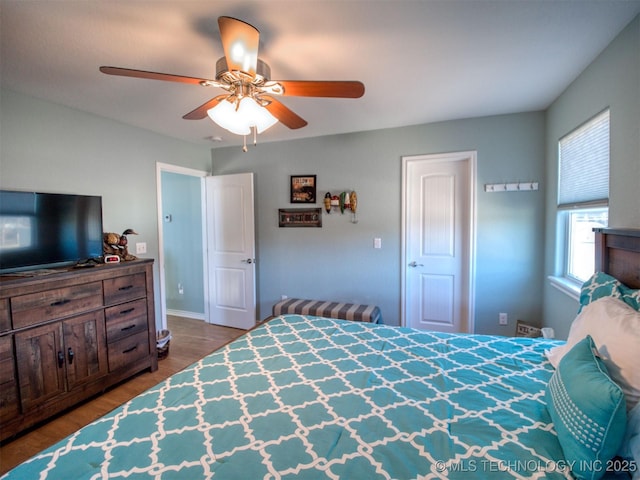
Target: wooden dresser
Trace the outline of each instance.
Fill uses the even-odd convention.
[[[37,423],[145,369],[156,370],[157,364],[152,259],[85,268],[61,268],[42,275],[0,277],[0,442]]]

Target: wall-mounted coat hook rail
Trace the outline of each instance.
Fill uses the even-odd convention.
[[[485,184],[484,192],[501,192],[524,191],[537,191],[539,186],[538,182],[519,182],[517,183],[507,183],[489,184]]]

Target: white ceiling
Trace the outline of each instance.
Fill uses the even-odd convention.
[[[261,135],[258,142],[264,142],[427,123],[453,119],[545,109],[640,11],[640,0],[557,1],[543,0],[421,0],[180,1],[176,0],[0,0],[1,80],[2,87],[167,135],[213,147],[241,144],[242,139],[219,128],[209,120],[187,121],[180,117],[223,91],[214,88],[103,75],[97,67],[107,65],[206,78],[215,77],[215,61],[223,55],[217,24],[218,15],[234,16],[256,26],[261,32],[260,57],[270,65],[273,79],[298,80],[361,80],[366,86],[365,96],[359,99],[282,98],[282,102],[309,122],[301,130],[289,130],[280,123]],[[222,137],[222,142],[212,142],[211,137]]]

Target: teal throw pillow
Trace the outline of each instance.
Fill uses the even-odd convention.
[[[597,351],[592,338],[588,336],[573,347],[561,360],[546,389],[545,396],[548,410],[551,417],[567,462],[571,466],[573,475],[580,479],[599,479],[605,473],[607,462],[614,457],[621,445],[625,434],[627,416],[624,394],[619,386],[611,380],[605,365],[597,355]]]
[[[603,297],[614,297],[622,300],[636,310],[640,312],[640,290],[636,289],[631,289],[613,277],[603,272],[596,272],[582,285],[580,293],[580,306],[578,312],[579,314],[585,306]]]

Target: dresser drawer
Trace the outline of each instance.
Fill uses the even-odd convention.
[[[109,370],[112,372],[131,363],[135,362],[146,357],[150,354],[149,349],[149,337],[148,332],[144,331],[136,334],[108,344],[108,356]]]
[[[11,299],[11,311],[14,329],[20,328],[96,309],[103,305],[103,299],[102,282],[91,282],[89,283],[18,296]]]
[[[148,329],[146,299],[142,299],[130,302],[105,309],[107,338],[107,342],[111,343],[120,339],[137,333],[143,331],[147,333]]]
[[[125,302],[146,296],[146,276],[143,272],[139,274],[128,275],[106,280],[104,282],[104,299],[106,305],[112,305]]]

